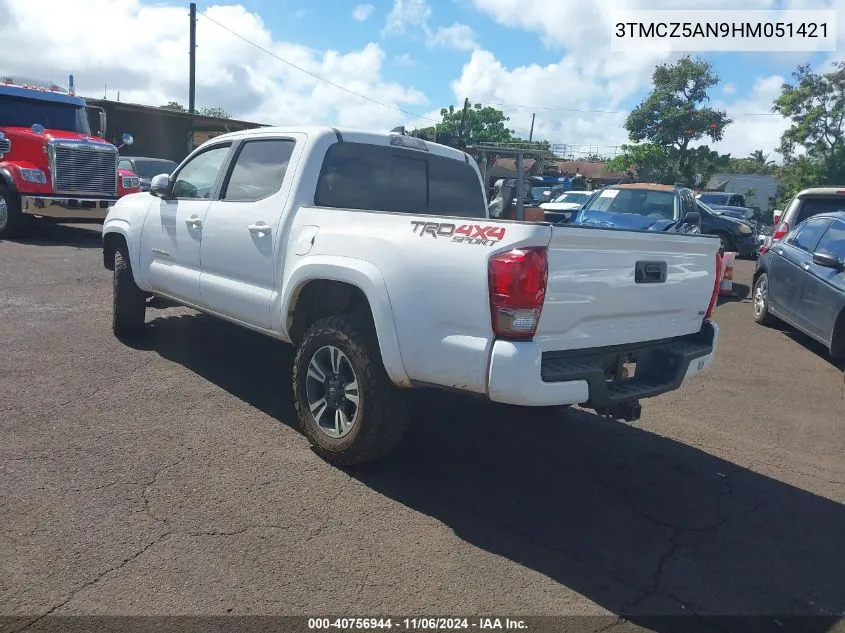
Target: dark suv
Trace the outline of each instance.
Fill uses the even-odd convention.
[[[760,252],[764,253],[770,248],[774,242],[782,240],[787,234],[799,224],[809,218],[822,213],[831,213],[839,211],[845,211],[845,186],[838,187],[824,187],[810,188],[803,190],[790,200],[783,212],[775,210],[774,214],[776,227],[773,233],[766,241]]]

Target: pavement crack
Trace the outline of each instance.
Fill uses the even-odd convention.
[[[40,621],[54,613],[69,603],[81,592],[95,585],[111,573],[116,572],[120,570],[150,549],[167,539],[171,534],[168,530],[126,558],[118,564],[109,568],[90,580],[72,590],[66,599],[50,608],[49,610],[28,622],[21,627],[12,631],[11,633],[21,633],[31,628]]]

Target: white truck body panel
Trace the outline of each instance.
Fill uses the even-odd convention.
[[[265,128],[216,137],[198,150],[244,139],[290,139],[297,143],[279,191],[260,201],[244,203],[219,200],[164,200],[146,193],[123,197],[110,211],[103,230],[105,236],[116,232],[126,239],[137,285],[147,292],[156,293],[283,340],[291,340],[291,318],[302,289],[311,280],[337,280],[359,287],[370,304],[384,366],[394,385],[428,384],[482,394],[496,401],[532,406],[584,403],[591,398],[586,380],[545,381],[540,377],[545,352],[587,350],[698,334],[712,295],[718,240],[698,236],[553,226],[546,224],[322,207],[315,204],[315,191],[328,148],[341,141],[390,146],[390,135],[319,128]],[[519,247],[548,247],[548,286],[536,334],[531,340],[513,341],[498,339],[492,328],[487,268],[491,255]],[[665,283],[634,283],[634,269],[638,261],[665,261],[667,274]],[[479,177],[478,194],[483,200],[483,189],[476,164],[460,151],[428,143],[430,153],[470,164]],[[719,329],[713,323],[712,348],[682,375],[688,378],[711,362]],[[492,226],[501,230],[500,239],[479,240],[467,234],[485,235]],[[267,232],[254,230],[266,224]]]

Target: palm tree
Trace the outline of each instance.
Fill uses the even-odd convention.
[[[750,153],[749,158],[753,161],[765,167],[769,166],[773,164],[773,162],[769,160],[769,154],[765,154],[761,148]]]

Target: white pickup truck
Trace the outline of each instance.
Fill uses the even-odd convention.
[[[335,464],[356,464],[383,456],[398,444],[408,423],[402,388],[434,386],[476,394],[496,402],[535,407],[581,404],[613,418],[638,419],[641,400],[673,389],[712,363],[719,328],[710,319],[718,295],[717,256],[719,241],[708,236],[489,220],[480,174],[473,158],[458,150],[402,135],[321,128],[264,128],[222,135],[207,142],[185,159],[173,174],[154,177],[150,192],[124,196],[110,211],[103,227],[104,266],[114,273],[113,330],[121,338],[141,333],[148,303],[157,297],[196,309],[297,346],[292,385],[301,427],[318,453]]]

